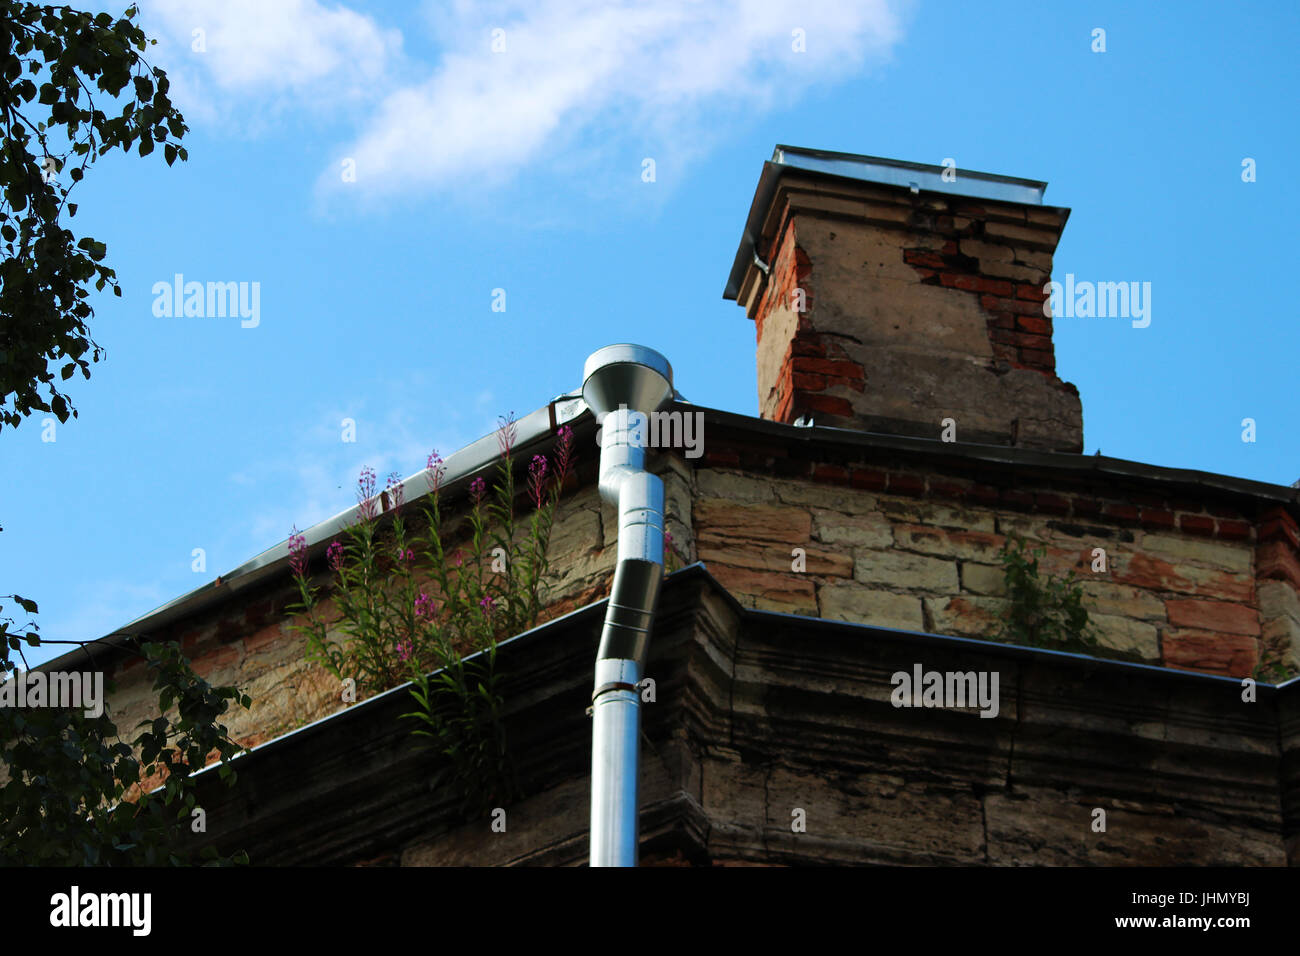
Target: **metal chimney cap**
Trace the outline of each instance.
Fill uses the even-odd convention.
[[[663,355],[648,347],[625,343],[606,346],[591,354],[584,364],[583,399],[598,417],[623,405],[642,412],[655,411],[673,396],[673,375],[671,365]]]

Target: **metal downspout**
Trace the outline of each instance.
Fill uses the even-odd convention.
[[[590,866],[637,866],[639,839],[638,789],[641,681],[662,577],[664,488],[662,480],[644,469],[649,416],[673,397],[672,368],[664,356],[642,345],[610,345],[590,355],[584,367],[583,397],[601,424],[600,495],[619,509],[618,560],[596,660],[592,705],[593,725]]]

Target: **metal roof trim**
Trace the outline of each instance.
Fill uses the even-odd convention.
[[[765,162],[724,291],[724,299],[736,300],[745,272],[755,256],[756,239],[780,179],[788,170],[801,170],[844,179],[917,189],[971,198],[1042,206],[1047,182],[962,169],[877,157],[777,144],[772,159]],[[946,181],[942,176],[951,170],[956,172],[955,182]]]

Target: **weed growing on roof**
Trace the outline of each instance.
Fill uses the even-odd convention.
[[[457,786],[464,813],[507,803],[518,790],[506,743],[496,644],[535,625],[541,609],[541,585],[548,571],[547,551],[559,494],[572,465],[573,433],[568,426],[561,427],[551,460],[535,454],[527,470],[526,496],[532,507],[525,524],[517,514],[513,451],[517,434],[514,419],[506,417],[498,430],[499,455],[493,487],[480,475],[468,485],[468,513],[449,530],[443,512],[445,466],[436,451],[428,457],[425,473],[429,493],[422,502],[423,528],[414,531],[407,522],[402,482],[393,474],[381,496],[376,494],[375,472],[365,469],[358,484],[358,520],[326,549],[333,613],[327,617],[309,576],[306,541],[296,533],[290,539],[290,561],[302,600],[288,611],[306,616],[305,623],[290,625],[306,635],[308,659],[321,664],[335,676],[353,675],[367,696],[409,681],[415,709],[404,716],[412,721],[414,734],[428,739],[444,759],[443,777]],[[443,537],[461,536],[462,546],[447,552]]]
[[[1040,573],[1039,561],[1046,553],[1041,549],[1030,551],[1022,538],[1013,534],[1008,536],[1000,552],[1009,602],[998,639],[1012,643],[1045,648],[1091,653],[1101,649],[1087,610],[1083,605],[1084,591],[1071,572],[1059,577]]]

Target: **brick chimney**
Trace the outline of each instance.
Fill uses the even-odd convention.
[[[1073,452],[1082,452],[1082,408],[1076,387],[1056,377],[1051,318],[1044,316],[1045,287],[1069,209],[1041,205],[1045,183],[861,156],[779,146],[764,168],[724,296],[736,300],[756,324],[759,405],[762,418],[789,423],[808,415],[818,424],[941,439],[946,418],[955,420],[955,440]]]

